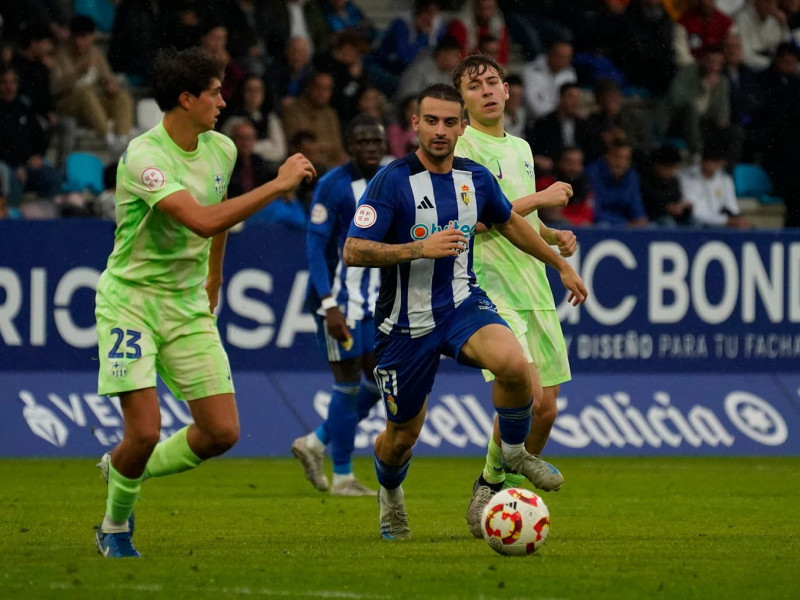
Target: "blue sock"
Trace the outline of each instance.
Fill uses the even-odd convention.
[[[375,455],[374,465],[378,481],[380,485],[388,490],[393,490],[398,488],[403,482],[406,477],[411,459],[407,460],[403,465],[397,466],[388,465],[384,463]]]
[[[525,406],[516,408],[496,408],[499,419],[499,427],[502,441],[512,445],[516,445],[523,444],[530,431],[531,421],[531,416],[533,401]]]
[[[316,428],[315,433],[316,437],[320,440],[323,445],[327,446],[330,442],[330,436],[329,427],[327,419]]]
[[[372,408],[381,398],[381,394],[376,384],[371,381],[363,381],[359,393],[357,403],[357,408],[358,420],[360,421],[367,416]]]
[[[355,431],[358,423],[358,416],[356,410],[356,405],[361,385],[357,382],[336,382],[334,386],[327,419],[330,436],[331,456],[333,464],[333,470],[335,474],[346,475],[352,473],[351,456],[353,451]]]

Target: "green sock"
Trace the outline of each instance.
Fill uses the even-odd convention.
[[[127,521],[133,511],[133,507],[139,496],[142,478],[129,479],[121,475],[109,462],[109,476],[106,515],[103,525],[103,531],[109,532],[110,530],[127,531],[128,527]]]
[[[487,451],[485,466],[483,472],[483,477],[488,483],[495,484],[502,483],[506,477],[503,466],[503,457],[501,447],[496,444],[492,438],[490,438]]]
[[[506,473],[504,487],[504,489],[509,488],[516,488],[525,487],[524,484],[526,482],[526,478],[523,475],[514,473]]]
[[[201,464],[202,460],[196,456],[189,446],[187,437],[189,427],[187,426],[165,440],[156,445],[147,463],[144,473],[144,478],[159,477],[182,472],[195,468]]]

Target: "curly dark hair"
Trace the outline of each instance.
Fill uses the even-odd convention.
[[[225,66],[223,61],[208,51],[198,47],[194,47],[179,51],[172,49],[161,51],[156,58],[153,81],[153,95],[160,109],[166,112],[178,106],[180,94],[187,92],[197,97],[207,88],[213,78],[223,79]]]
[[[459,62],[454,69],[452,77],[454,87],[459,90],[461,81],[465,76],[469,78],[478,77],[482,75],[490,69],[494,69],[502,81],[505,81],[507,73],[505,69],[494,59],[490,56],[485,54],[475,54],[466,57]]]

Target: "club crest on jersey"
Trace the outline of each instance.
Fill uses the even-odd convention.
[[[113,359],[109,364],[110,372],[113,378],[118,379],[127,376],[127,367],[126,362],[118,359]]]
[[[528,161],[523,161],[523,164],[525,168],[526,173],[530,179],[534,177],[534,171],[532,163]]]
[[[311,223],[317,225],[322,224],[326,222],[328,218],[328,212],[325,206],[320,203],[315,203],[311,211],[310,220]]]
[[[461,188],[461,199],[465,205],[469,205],[472,199],[472,195],[470,187],[464,183]]]
[[[224,174],[216,174],[214,177],[214,187],[215,191],[218,195],[222,195],[225,193],[227,186],[227,182]]]

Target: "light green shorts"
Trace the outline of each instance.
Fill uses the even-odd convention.
[[[228,359],[216,325],[216,317],[209,312],[208,299],[203,288],[180,294],[159,293],[151,288],[129,286],[105,272],[98,283],[96,299],[96,315],[99,357],[98,395],[116,395],[123,392],[156,386],[156,374],[160,375],[176,398],[189,401],[214,395],[234,392]]]
[[[569,381],[571,377],[566,345],[556,310],[513,310],[496,303],[499,314],[507,323],[522,347],[528,361],[534,364],[539,375],[542,387],[550,387]],[[487,383],[495,378],[492,373],[486,370],[481,370]]]

